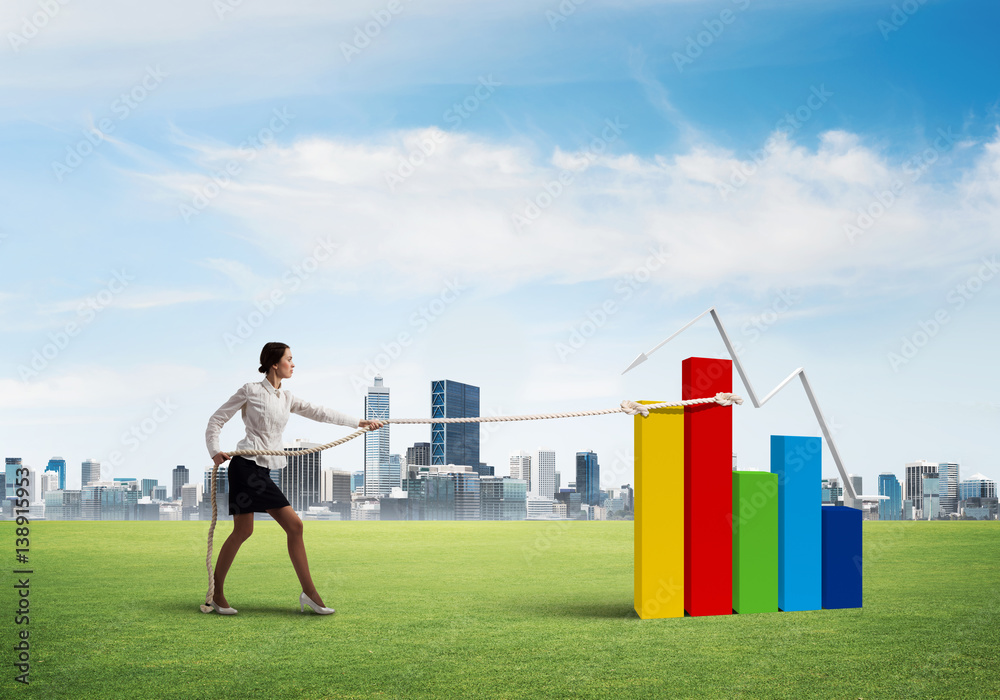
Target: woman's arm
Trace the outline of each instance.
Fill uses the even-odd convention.
[[[300,399],[294,395],[291,395],[290,411],[319,422],[325,422],[354,428],[358,428],[362,422],[359,419],[337,411],[322,406],[314,405]]]
[[[221,453],[219,438],[222,427],[233,415],[243,407],[247,400],[246,385],[244,385],[210,417],[206,432],[206,442],[210,456],[214,458]]]

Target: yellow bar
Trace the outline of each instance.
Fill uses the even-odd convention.
[[[634,523],[634,608],[641,619],[684,617],[684,407],[650,409],[648,417],[635,415],[634,449],[635,455],[634,477],[636,485]],[[658,403],[654,401],[639,401],[643,404]]]

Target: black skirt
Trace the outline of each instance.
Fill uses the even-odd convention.
[[[233,515],[254,512],[265,512],[269,509],[290,506],[289,502],[271,478],[269,469],[241,456],[233,456],[227,470],[229,489],[229,514]]]

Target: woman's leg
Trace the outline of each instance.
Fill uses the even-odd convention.
[[[215,584],[214,599],[217,604],[222,607],[229,607],[224,594],[224,581],[230,567],[241,545],[252,534],[254,518],[253,512],[234,515],[234,529],[220,550],[214,571]]]
[[[314,586],[309,570],[303,538],[303,523],[291,505],[275,509],[266,510],[281,526],[286,531],[288,552],[303,591],[311,599],[321,606],[325,606]]]

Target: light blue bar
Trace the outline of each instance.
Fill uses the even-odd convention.
[[[820,437],[786,436],[771,435],[771,472],[778,475],[778,531],[779,565],[778,588],[779,608],[783,611],[820,610],[822,602],[822,509],[821,462],[822,442]]]

